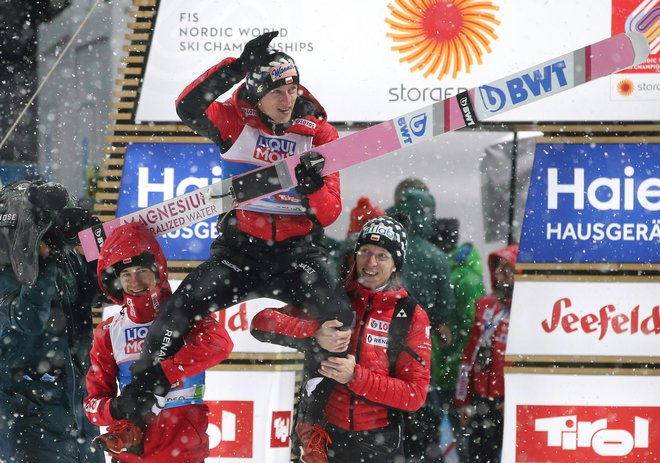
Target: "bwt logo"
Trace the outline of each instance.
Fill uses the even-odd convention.
[[[412,136],[418,137],[422,137],[426,131],[428,118],[426,113],[421,113],[411,118],[408,122],[405,116],[397,119],[397,123],[398,129],[404,144],[409,144],[413,143]]]
[[[660,408],[649,406],[627,407],[607,406],[532,406],[518,405],[516,409],[517,418],[516,433],[516,462],[538,462],[559,463],[584,461],[619,462],[623,456],[627,462],[648,461],[649,442],[657,442],[660,437],[660,428],[657,424],[660,417]]]
[[[566,67],[566,62],[562,60],[546,66],[542,70],[538,69],[534,70],[531,74],[527,73],[520,76],[507,80],[504,84],[506,88],[500,88],[495,86],[487,85],[480,86],[479,90],[484,107],[491,112],[498,112],[508,104],[515,105],[522,103],[539,96],[543,93],[549,93],[555,90],[553,75],[559,88],[569,85],[564,70]]]
[[[260,135],[258,138],[253,155],[254,159],[271,163],[279,162],[280,161],[295,154],[296,146],[296,142],[291,140]]]

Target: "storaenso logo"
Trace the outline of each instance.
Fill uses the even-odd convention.
[[[421,113],[411,118],[408,122],[405,116],[398,118],[396,122],[404,144],[413,144],[412,136],[421,137],[425,134],[427,125],[427,117],[426,113]]]
[[[530,73],[526,73],[503,82],[502,88],[496,86],[484,85],[479,87],[479,91],[484,107],[491,112],[498,112],[508,105],[513,106],[522,103],[540,96],[544,93],[549,93],[568,84],[565,73],[566,63],[563,59],[554,63],[545,66],[541,69],[537,69]],[[555,76],[557,88],[554,81],[552,76]]]

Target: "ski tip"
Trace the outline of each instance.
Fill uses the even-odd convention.
[[[649,44],[647,38],[644,34],[634,31],[625,33],[630,40],[635,54],[635,59],[631,66],[634,66],[643,63],[647,59],[650,52]]]

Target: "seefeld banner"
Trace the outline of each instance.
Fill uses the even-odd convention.
[[[116,215],[120,217],[136,211],[208,185],[221,180],[220,155],[217,146],[210,144],[147,143],[129,143],[126,151]],[[202,261],[208,259],[210,243],[217,237],[216,225],[217,216],[171,232],[157,238],[168,260]]]
[[[518,263],[660,263],[660,144],[595,144],[537,144],[522,230]]]
[[[549,357],[574,362],[576,357],[605,357],[660,358],[660,285],[657,281],[643,282],[615,282],[541,281],[516,280],[513,297],[506,354],[509,360],[515,361],[515,357]]]

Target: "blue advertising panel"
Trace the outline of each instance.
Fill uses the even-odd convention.
[[[122,175],[117,211],[117,217],[122,216],[207,185],[220,180],[221,170],[219,165],[220,155],[217,146],[212,144],[144,143],[130,143],[127,147]],[[217,235],[215,224],[217,217],[169,233],[158,238],[168,260],[183,260],[188,261],[205,260],[209,255],[209,247],[212,241]]]
[[[614,144],[537,144],[522,230],[519,259],[521,263],[660,263],[660,144]]]

